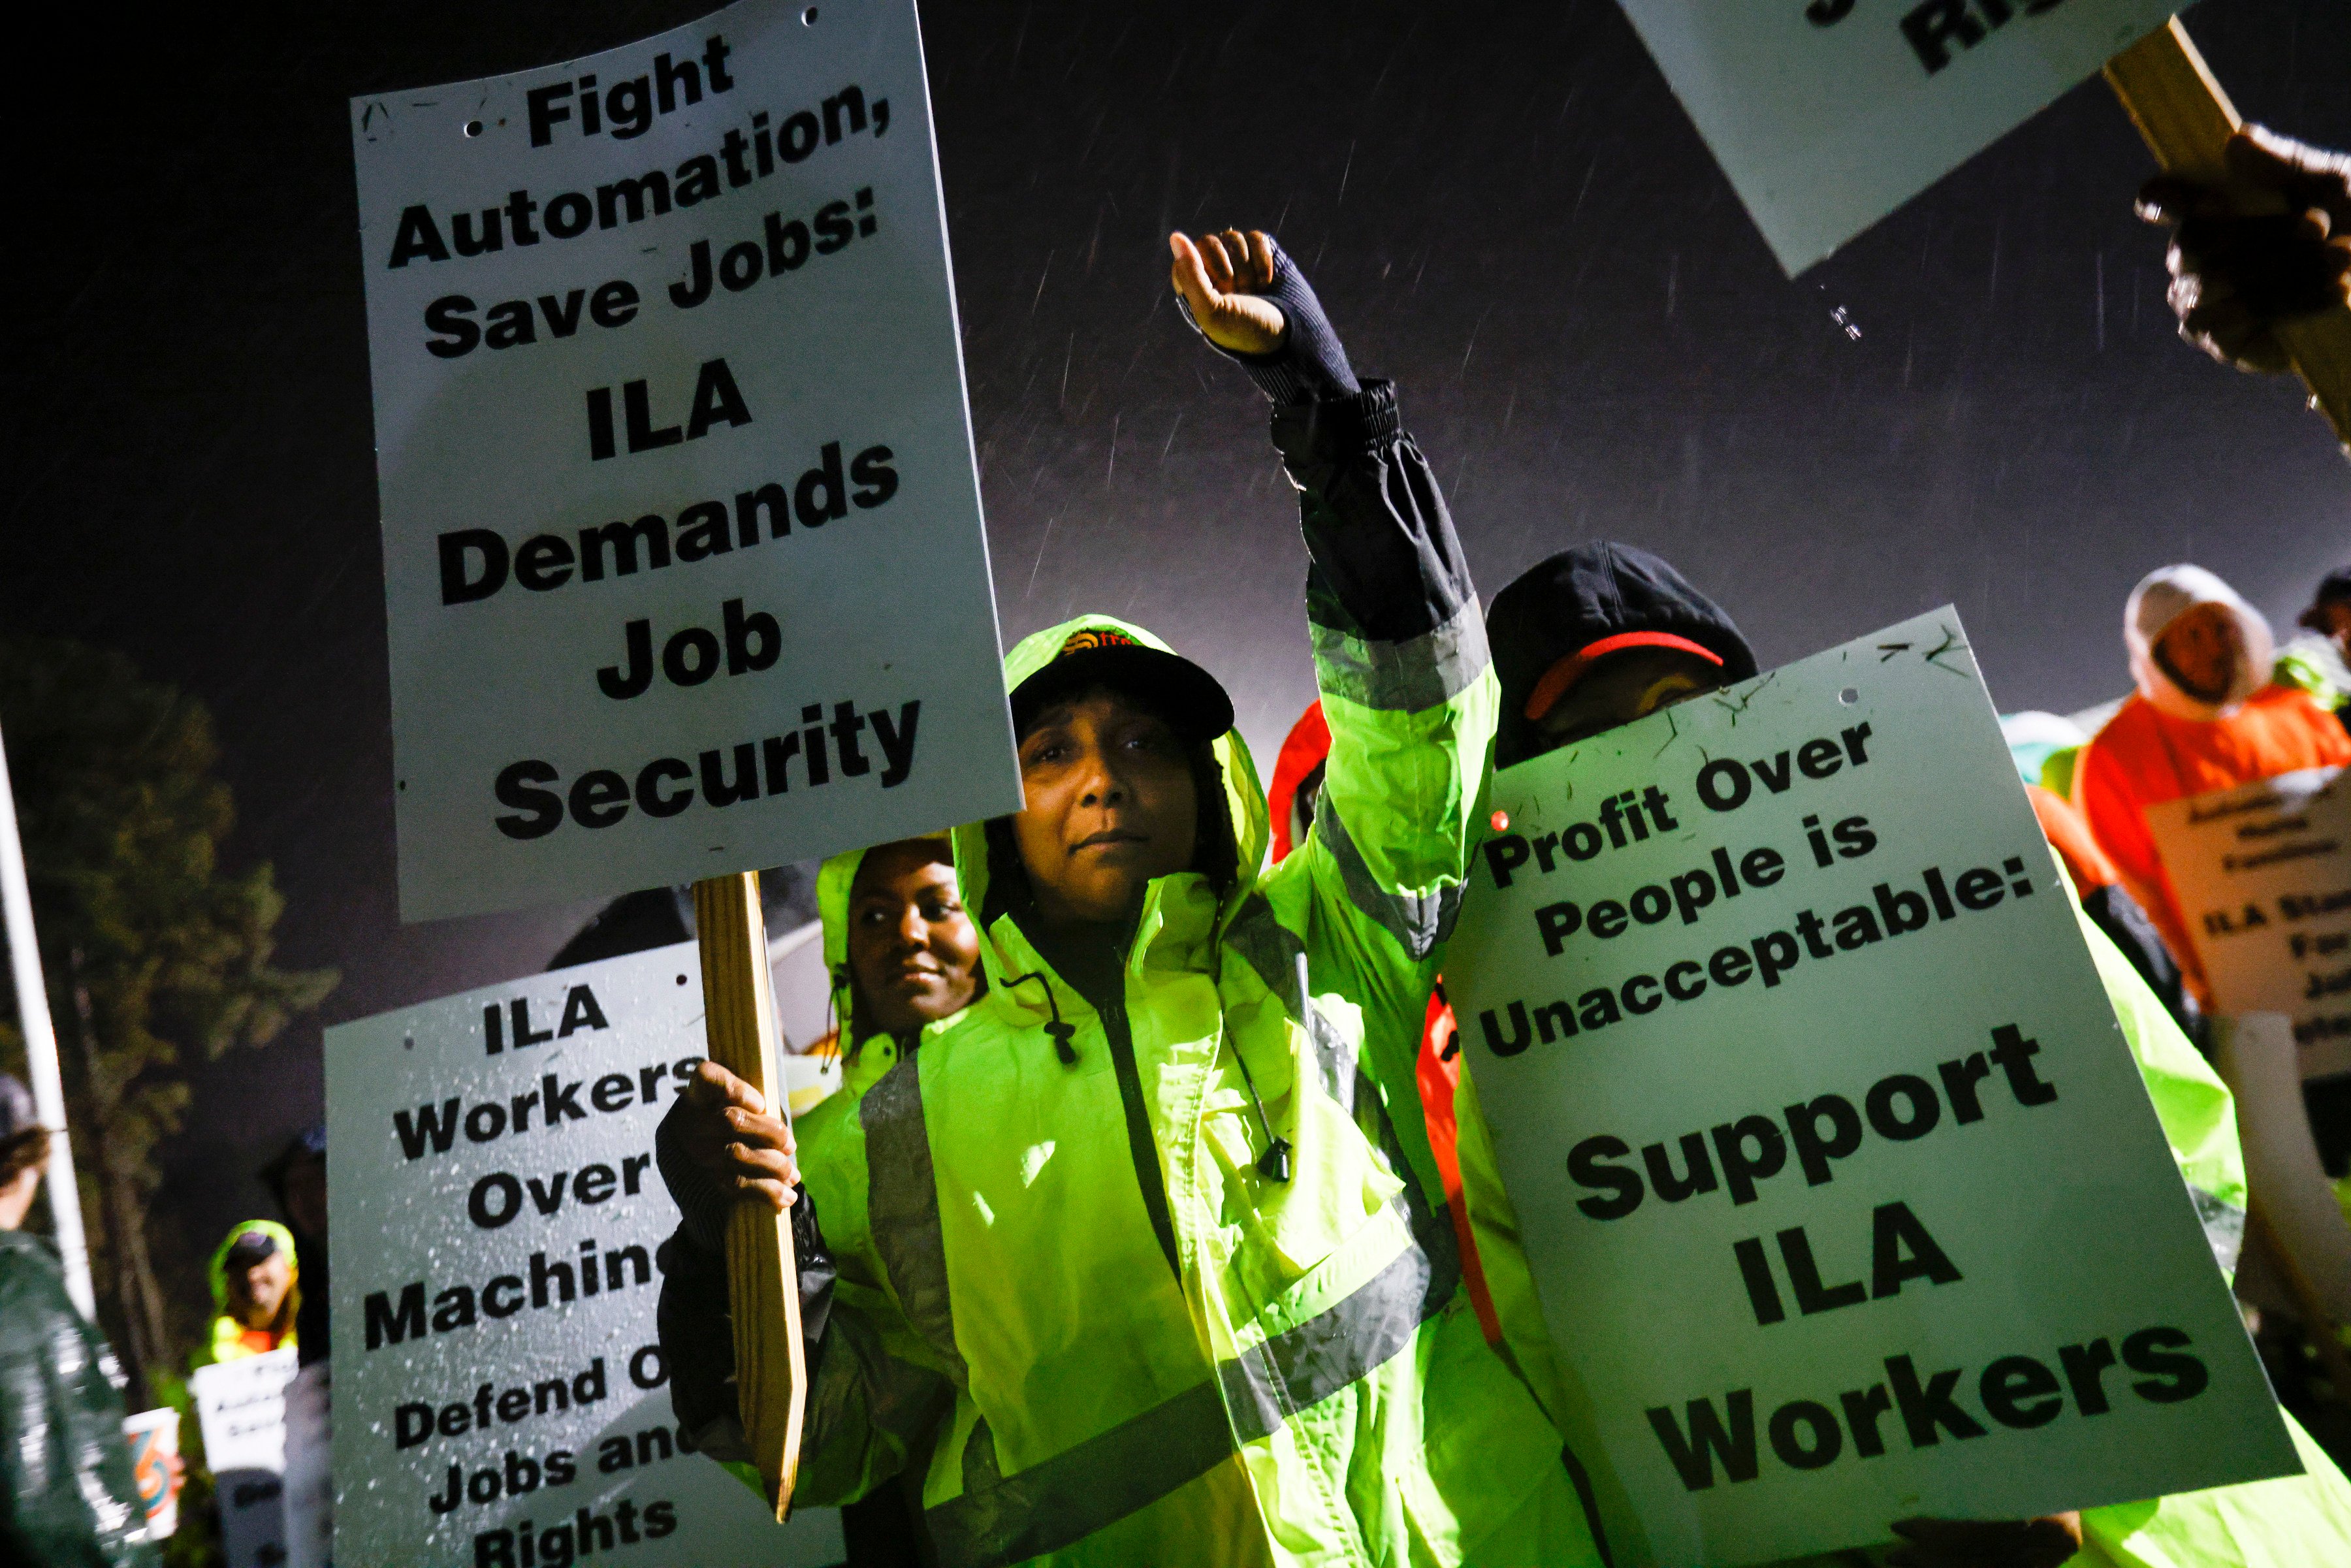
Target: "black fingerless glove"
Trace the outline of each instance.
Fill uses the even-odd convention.
[[[1209,343],[1217,351],[1238,363],[1276,405],[1298,405],[1359,394],[1361,387],[1343,346],[1308,280],[1280,245],[1270,241],[1274,269],[1273,283],[1257,296],[1273,301],[1283,312],[1287,331],[1281,346],[1270,354],[1241,354]],[[1178,303],[1192,319],[1179,294]]]

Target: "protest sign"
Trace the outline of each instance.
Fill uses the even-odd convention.
[[[2299,1468],[2214,1258],[2242,1221],[2214,1198],[2209,1240],[2102,988],[2061,875],[2022,794],[1955,614],[1944,609],[1499,773],[1494,831],[1479,853],[1445,978],[1573,1407],[1562,1414],[1599,1492],[1619,1562],[1743,1563],[1886,1540],[1896,1517],[2015,1518],[2281,1474]]]
[[[652,1161],[653,1130],[703,1052],[703,996],[695,946],[685,944],[558,971],[336,1027],[327,1035],[329,1191],[340,1286],[333,1312],[337,1563],[343,1568],[551,1568],[576,1556],[622,1563],[757,1562],[789,1567],[837,1563],[843,1556],[837,1511],[800,1509],[782,1526],[752,1490],[685,1445],[672,1406],[654,1319],[662,1279],[653,1257],[678,1218]]]
[[[296,1349],[289,1347],[262,1354],[209,1364],[195,1371],[188,1381],[204,1440],[205,1461],[213,1475],[225,1568],[275,1568],[287,1558],[284,1485],[287,1451],[287,1390],[298,1372]]]
[[[2351,779],[2341,768],[2298,771],[2228,790],[2152,806],[2146,815],[2218,1011],[2230,1014],[2276,1012],[2291,1017],[2304,1078],[2314,1079],[2351,1071]]]
[[[1792,276],[1823,258],[2101,68],[2108,57],[2165,24],[2177,0],[2073,0],[2057,6],[1963,0],[1813,0],[1808,4],[1723,4],[1717,0],[1623,0],[1625,9],[1784,268]]]
[[[747,1],[637,45],[527,73],[352,100],[389,613],[402,912],[412,921],[626,891],[782,863],[1019,808],[923,64],[913,0]]]

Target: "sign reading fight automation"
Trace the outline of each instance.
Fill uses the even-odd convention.
[[[1748,1563],[1887,1540],[1896,1517],[2014,1518],[2294,1472],[2300,1469],[2011,764],[1954,613],[1942,610],[1496,775],[1492,792],[1508,822],[1481,850],[1446,978],[1552,1333],[1581,1409],[1569,1411],[1625,1561]]]
[[[2165,23],[2178,0],[1621,0],[1629,16],[1785,269],[1792,275],[1823,258],[2098,69],[2111,57]]]
[[[2147,818],[2220,1012],[2276,1012],[2291,1016],[2305,1079],[2351,1072],[2351,770],[2329,768],[2298,771],[2229,790],[2151,807]]]
[[[402,915],[416,920],[631,890],[793,861],[1019,807],[919,37],[912,0],[747,1],[638,45],[519,75],[353,100],[388,596]]]
[[[338,1292],[333,1307],[337,1562],[344,1568],[561,1568],[576,1560],[628,1564],[755,1563],[794,1568],[837,1563],[843,1555],[838,1511],[804,1508],[780,1527],[754,1491],[687,1446],[673,1409],[654,1318],[663,1278],[653,1258],[677,1220],[653,1165],[653,1128],[704,1052],[699,960],[690,943],[569,968],[337,1027],[327,1036],[330,1220],[338,1243]]]

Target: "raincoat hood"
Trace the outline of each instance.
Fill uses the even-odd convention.
[[[298,1281],[298,1259],[294,1237],[287,1228],[277,1222],[265,1219],[249,1219],[234,1226],[220,1242],[210,1260],[209,1276],[216,1312],[226,1312],[228,1301],[227,1259],[230,1250],[239,1238],[250,1232],[266,1235],[286,1257],[295,1278]]]
[[[1225,811],[1238,853],[1235,884],[1222,901],[1221,914],[1229,914],[1256,884],[1269,841],[1268,806],[1250,755],[1238,729],[1228,729],[1210,744],[1223,779]],[[1005,657],[1005,677],[1008,695],[1073,646],[1086,648],[1106,632],[1162,652],[1174,653],[1165,642],[1144,629],[1106,615],[1086,614],[1023,638]],[[982,913],[990,907],[990,865],[986,821],[958,826],[953,836],[960,895],[982,925],[982,952],[991,988],[999,988],[1013,970],[998,928],[1004,921],[987,922]],[[1155,881],[1144,908],[1146,924],[1163,887],[1197,873],[1184,873]]]
[[[1659,632],[1687,640],[1720,658],[1723,684],[1735,684],[1757,674],[1753,653],[1729,616],[1663,559],[1635,547],[1599,540],[1552,556],[1524,571],[1494,597],[1487,616],[1488,637],[1502,694],[1494,758],[1497,768],[1510,767],[1544,749],[1540,733],[1524,713],[1529,699],[1544,674],[1555,664],[1603,639],[1632,632]]]
[[[2139,693],[2159,711],[2177,718],[2205,723],[2224,716],[2269,682],[2275,653],[2274,635],[2266,619],[2215,573],[2191,564],[2167,566],[2150,573],[2133,589],[2125,610],[2125,637],[2133,680]],[[2154,657],[2154,644],[2180,615],[2202,604],[2219,604],[2230,612],[2239,626],[2244,656],[2227,693],[2219,703],[2209,703],[2181,689]]]
[[[821,950],[827,976],[831,1019],[841,1053],[845,1059],[854,1044],[850,1039],[852,1008],[848,955],[848,924],[850,898],[855,878],[868,850],[862,847],[835,855],[821,862],[817,882],[817,901],[821,930]]]
[[[1332,736],[1319,699],[1306,709],[1287,736],[1278,755],[1269,793],[1269,811],[1271,826],[1273,860],[1277,864],[1297,847],[1290,835],[1290,822],[1296,796],[1309,777],[1327,760],[1332,745]]]

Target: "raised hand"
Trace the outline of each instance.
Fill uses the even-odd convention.
[[[2219,361],[2246,371],[2281,372],[2293,369],[2290,356],[2271,329],[2279,319],[2309,314],[2351,300],[2351,155],[2325,152],[2249,124],[2231,138],[2226,152],[2227,179],[2214,183],[2161,175],[2142,188],[2137,207],[2142,219],[2175,228],[2166,262],[2172,276],[2168,298],[2185,338]]]
[[[1180,232],[1170,235],[1173,281],[1200,330],[1213,344],[1230,352],[1249,355],[1271,353],[1281,346],[1288,325],[1280,307],[1260,295],[1273,285],[1275,276],[1272,246],[1265,232],[1228,230],[1220,235],[1205,234],[1197,243]]]
[[[679,1146],[692,1164],[718,1176],[742,1198],[758,1198],[779,1214],[795,1200],[794,1186],[799,1182],[795,1142],[789,1125],[768,1110],[762,1096],[747,1082],[713,1061],[700,1061],[680,1098],[686,1109],[676,1124]]]

